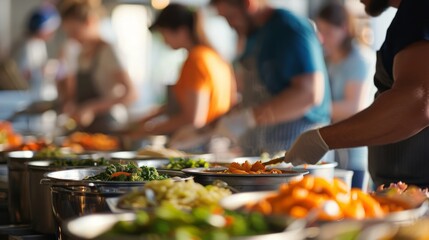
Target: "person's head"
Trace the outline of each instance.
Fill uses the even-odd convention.
[[[371,16],[378,16],[386,10],[391,4],[391,1],[393,0],[361,0],[361,1],[365,6],[365,11]]]
[[[27,31],[30,36],[33,37],[39,38],[44,40],[48,40],[58,28],[61,22],[60,16],[54,7],[50,5],[43,5],[32,12],[29,17],[27,23]]]
[[[267,5],[266,0],[211,0],[211,5],[215,6],[219,14],[225,18],[231,27],[235,29],[239,34],[248,35],[255,27],[255,14],[261,9],[265,8]]]
[[[186,48],[190,46],[199,45],[203,45],[210,46],[209,42],[204,32],[201,13],[189,7],[179,4],[173,4],[168,5],[168,6],[160,12],[152,26],[151,25],[150,30],[156,30],[160,32],[164,39],[165,43],[174,49]]]
[[[316,23],[320,36],[320,38],[326,54],[328,58],[333,52],[337,51],[341,51],[347,53],[351,50],[352,42],[356,37],[355,24],[353,18],[344,5],[337,2],[331,2],[324,6],[320,11],[316,19]]]
[[[101,10],[100,1],[82,0],[64,0],[59,3],[58,7],[60,12],[63,23],[62,25],[65,32],[68,36],[80,42],[84,42],[89,40],[94,39],[99,37],[99,15]]]

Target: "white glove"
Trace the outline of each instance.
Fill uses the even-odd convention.
[[[215,129],[216,134],[227,137],[236,142],[247,130],[256,127],[256,122],[253,111],[250,107],[245,109],[239,110],[231,113],[221,118]]]
[[[295,166],[305,163],[314,164],[321,160],[325,154],[329,151],[329,147],[323,139],[320,134],[319,129],[313,129],[315,130],[310,130],[304,133],[300,136],[298,138],[290,149],[286,152],[284,162],[291,163]]]
[[[196,129],[193,125],[189,125],[182,128],[175,133],[172,137],[168,145],[169,147],[174,149],[185,150],[194,148],[198,147],[207,142],[208,142],[211,136],[210,132],[202,133],[199,132],[197,128]]]

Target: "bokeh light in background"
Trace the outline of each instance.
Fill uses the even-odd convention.
[[[170,4],[170,0],[152,0],[151,3],[152,7],[158,10],[164,9],[165,8]]]

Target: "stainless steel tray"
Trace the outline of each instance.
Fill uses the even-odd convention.
[[[237,210],[241,208],[247,204],[253,202],[255,202],[271,194],[277,193],[274,191],[266,191],[264,192],[258,192],[240,193],[231,195],[224,198],[220,201],[220,205],[224,208],[228,210]],[[398,223],[413,221],[425,215],[428,211],[429,207],[429,202],[425,201],[417,208],[396,212],[387,215],[381,219],[377,219],[377,221],[384,220],[382,221]],[[362,220],[365,221],[374,221],[375,219]]]
[[[112,228],[118,221],[133,221],[135,218],[135,214],[131,213],[124,213],[120,214],[97,214],[76,218],[65,222],[62,228],[67,236],[79,240],[96,239],[111,240],[115,239],[130,240],[150,240],[143,236],[132,236],[128,235],[120,236],[107,236],[99,237],[104,233]],[[273,240],[282,240],[289,239],[298,240],[305,239],[305,231],[302,229],[291,229],[293,230],[282,232],[262,235],[243,237],[231,238],[234,240],[264,240],[268,239]]]
[[[276,190],[281,184],[286,183],[292,180],[299,180],[309,172],[305,170],[293,169],[286,169],[278,168],[287,172],[283,174],[232,174],[218,173],[226,169],[225,167],[215,167],[213,168],[193,168],[183,169],[182,171],[187,174],[193,176],[195,181],[204,185],[208,185],[212,183],[216,180],[220,180],[226,182],[230,186],[240,191],[257,191]]]

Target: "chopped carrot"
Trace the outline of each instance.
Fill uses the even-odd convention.
[[[111,176],[111,178],[114,178],[124,175],[128,177],[129,176],[131,176],[131,173],[125,172],[115,172],[117,173],[113,173]]]

